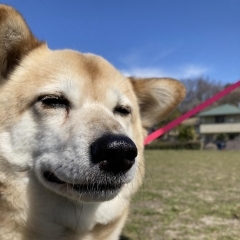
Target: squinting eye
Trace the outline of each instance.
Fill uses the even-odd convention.
[[[38,98],[38,102],[39,101],[42,103],[43,107],[50,108],[69,108],[70,106],[70,104],[68,100],[62,96],[52,95],[44,95],[46,96],[41,96]]]
[[[129,107],[121,106],[116,106],[114,109],[114,113],[117,114],[124,116],[127,116],[131,114],[131,109]]]

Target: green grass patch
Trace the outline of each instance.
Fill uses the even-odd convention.
[[[122,240],[196,240],[202,239],[207,240],[234,240],[240,239],[240,152],[222,151],[183,151],[145,150],[146,164],[146,172],[144,184],[140,191],[133,199],[129,216],[123,232]]]

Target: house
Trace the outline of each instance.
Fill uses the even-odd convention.
[[[201,112],[201,113],[197,115],[200,117],[200,133],[203,137],[204,141],[207,142],[214,140],[219,136],[224,134],[227,138],[231,140],[237,137],[239,137],[240,133],[240,109],[237,107],[233,105],[226,104],[206,111]]]

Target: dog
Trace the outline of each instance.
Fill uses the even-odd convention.
[[[0,240],[114,240],[118,239],[128,214],[130,199],[140,186],[144,175],[143,143],[146,131],[157,123],[172,111],[185,96],[185,87],[176,80],[168,78],[141,79],[124,76],[102,57],[91,54],[85,54],[71,50],[50,50],[45,43],[36,38],[19,12],[10,6],[0,4]]]

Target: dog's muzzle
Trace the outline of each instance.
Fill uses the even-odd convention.
[[[48,187],[56,192],[79,199],[79,195],[85,201],[103,201],[111,199],[117,195],[124,185],[132,181],[134,177],[134,171],[135,159],[138,153],[137,148],[133,141],[128,136],[117,134],[106,134],[95,140],[89,147],[89,166],[85,172],[79,172],[79,178],[68,172],[63,172],[68,167],[59,167],[54,171],[47,167],[41,171],[41,178],[47,188]],[[75,168],[79,167],[76,163]]]

